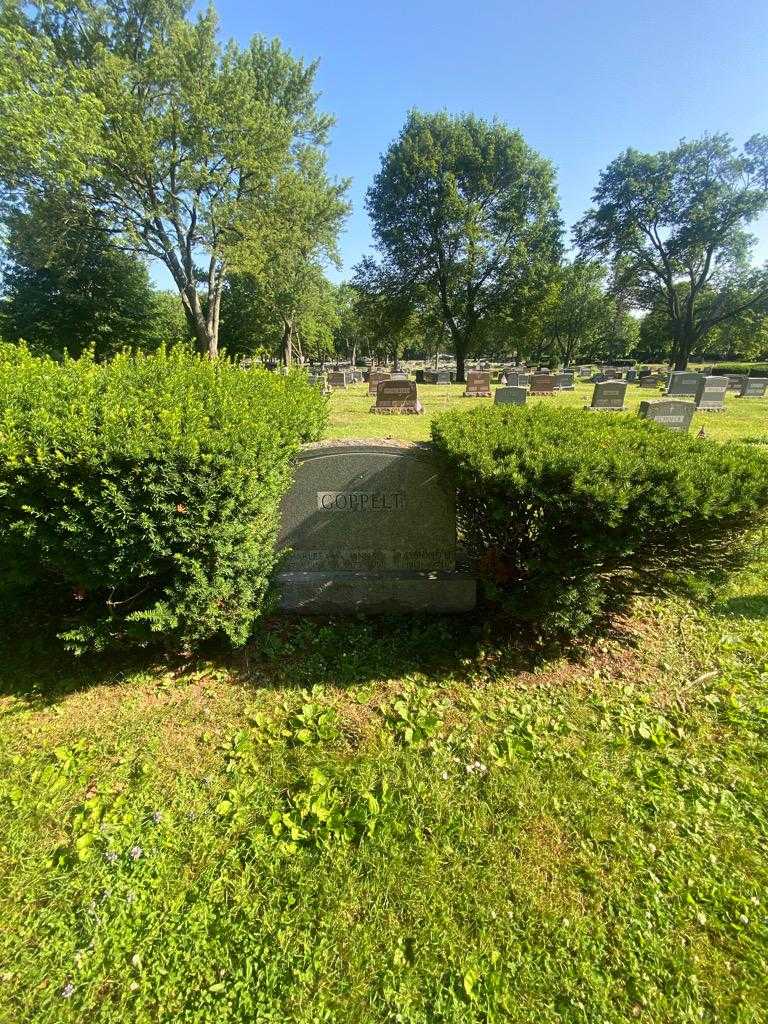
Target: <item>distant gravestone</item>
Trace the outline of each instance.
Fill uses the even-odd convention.
[[[702,411],[725,411],[725,397],[727,389],[727,377],[707,376],[700,379],[695,397],[696,401],[696,408]]]
[[[449,370],[424,370],[424,384],[451,384],[451,374]]]
[[[652,371],[650,367],[646,366],[638,368],[638,378],[641,379],[652,375]]]
[[[703,379],[701,374],[694,372],[686,372],[676,371],[671,373],[667,391],[667,395],[672,396],[687,396],[696,397],[700,383]]]
[[[456,526],[453,490],[443,475],[430,446],[381,441],[328,441],[306,446],[300,454],[294,483],[283,503],[279,547],[287,550],[277,581],[282,609],[310,614],[341,612],[383,613],[401,611],[461,612],[474,608],[476,580],[456,570]]]
[[[467,374],[466,388],[464,393],[464,397],[491,397],[490,376],[490,372],[482,370],[470,370]]]
[[[750,378],[746,375],[732,375],[727,375],[728,383],[728,390],[741,392],[745,382]]]
[[[594,389],[590,408],[595,410],[612,411],[623,411],[627,387],[626,382],[622,381],[609,380],[596,383]]]
[[[423,408],[418,400],[416,383],[411,381],[396,379],[382,380],[377,385],[375,405],[371,408],[371,412],[379,414],[423,414]]]
[[[408,372],[401,370],[393,370],[390,375],[392,379],[408,379]]]
[[[516,386],[505,386],[497,388],[494,398],[495,404],[503,404],[522,405],[526,403],[528,392],[527,388]]]
[[[424,384],[424,379],[425,369],[415,369],[415,379],[417,384]]]
[[[555,389],[563,391],[571,391],[575,390],[574,379],[574,375],[571,373],[562,372],[555,375]]]
[[[659,381],[656,375],[651,374],[647,374],[641,376],[638,380],[638,384],[640,388],[657,390],[659,385]]]
[[[327,381],[328,385],[332,390],[343,389],[347,388],[347,377],[345,371],[331,371],[327,376]]]
[[[378,384],[382,381],[390,379],[390,373],[383,371],[372,371],[369,373],[368,386],[368,393],[371,397],[376,396]]]
[[[657,401],[641,401],[638,416],[660,424],[673,431],[680,432],[688,432],[690,427],[695,409],[694,403],[676,399],[669,399],[665,398]]]
[[[635,383],[638,378],[638,374],[637,370],[633,369],[628,369],[626,375],[626,379],[628,383]]]
[[[594,384],[603,383],[609,379],[608,375],[604,373],[595,373],[590,377],[590,382]]]
[[[592,368],[589,366],[583,366],[585,365],[579,367],[579,377],[583,380],[588,380],[592,375]]]
[[[548,373],[535,373],[529,376],[529,386],[531,395],[550,395],[554,393],[555,381],[555,376]]]
[[[758,378],[748,377],[744,382],[738,397],[745,398],[762,398],[766,397],[766,391],[768,388],[768,378]]]

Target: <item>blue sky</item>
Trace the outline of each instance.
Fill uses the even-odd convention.
[[[469,112],[506,122],[556,165],[564,219],[569,228],[587,207],[600,170],[627,145],[650,151],[672,147],[681,137],[693,138],[707,131],[728,131],[739,145],[755,132],[768,132],[768,2],[764,0],[701,0],[565,2],[561,0],[527,3],[477,0],[473,3],[398,0],[377,6],[343,0],[330,4],[299,0],[216,0],[223,34],[244,42],[254,34],[277,37],[297,56],[321,61],[317,79],[321,107],[336,117],[328,161],[332,175],[353,178],[350,196],[354,207],[341,242],[345,272],[367,251],[372,238],[362,200],[385,149],[401,128],[409,108]],[[768,216],[754,230],[759,237],[758,260],[768,260]]]

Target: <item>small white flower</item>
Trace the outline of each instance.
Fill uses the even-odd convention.
[[[141,858],[143,851],[141,847],[137,845],[135,845],[130,849],[129,854],[130,858],[135,861]]]
[[[74,986],[72,982],[68,982],[61,991],[61,996],[66,999],[69,999],[73,995],[74,991]]]

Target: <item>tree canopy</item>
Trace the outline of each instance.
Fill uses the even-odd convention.
[[[489,123],[472,115],[426,114],[414,111],[382,159],[382,165],[365,199],[381,261],[381,270],[395,296],[406,302],[422,288],[434,295],[450,335],[457,362],[457,379],[463,380],[465,358],[478,344],[501,330],[510,333],[531,302],[540,296],[560,250],[560,223],[554,171],[550,163],[530,149],[520,134],[497,122]]]
[[[678,370],[686,367],[690,353],[707,333],[763,303],[768,295],[768,272],[749,266],[752,240],[746,229],[768,206],[768,136],[754,135],[739,153],[728,136],[720,134],[680,143],[675,149],[648,155],[628,148],[603,171],[593,197],[594,205],[575,228],[575,237],[583,255],[606,260],[614,273],[617,288],[639,308],[648,309],[664,304],[673,343],[672,357]]]
[[[316,66],[296,60],[277,43],[256,36],[246,47],[219,43],[217,19],[211,8],[193,20],[187,17],[188,4],[173,0],[43,0],[26,8],[15,7],[3,25],[8,46],[33,42],[30,74],[50,101],[41,105],[13,74],[4,76],[3,105],[17,108],[16,122],[22,138],[47,137],[66,154],[76,150],[63,125],[77,98],[88,101],[75,123],[76,143],[87,144],[88,161],[56,161],[46,145],[0,150],[5,181],[22,203],[54,173],[77,189],[135,252],[164,263],[176,284],[200,351],[217,353],[221,300],[228,272],[258,272],[283,248],[288,209],[293,217],[292,238],[304,234],[305,257],[332,254],[335,235],[346,211],[343,183],[331,182],[325,173],[325,147],[332,118],[318,112],[313,87]],[[46,136],[51,118],[56,130]]]

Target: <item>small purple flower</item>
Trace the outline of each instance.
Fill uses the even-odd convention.
[[[67,999],[68,999],[74,994],[75,988],[72,982],[68,982],[64,987],[61,992],[61,997]]]
[[[154,811],[151,816],[153,823],[157,825],[161,822],[162,818],[162,812],[158,811]]]
[[[137,845],[135,845],[130,849],[129,854],[130,858],[135,861],[141,858],[143,854],[143,851],[141,847]]]
[[[118,859],[118,854],[114,851],[107,851],[104,856],[107,863],[114,864]]]

